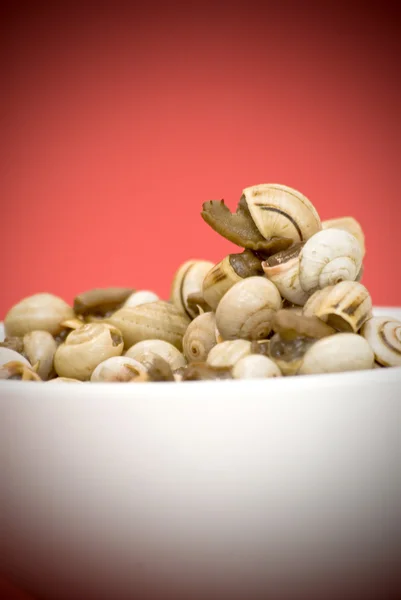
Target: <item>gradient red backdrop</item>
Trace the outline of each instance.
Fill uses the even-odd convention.
[[[401,103],[399,76],[400,36],[397,9],[383,1],[378,8],[324,3],[324,11],[306,3],[265,3],[263,10],[248,3],[227,6],[202,3],[147,4],[73,9],[71,4],[56,2],[54,8],[32,3],[23,10],[14,3],[2,11],[1,178],[1,231],[2,274],[0,317],[23,296],[49,290],[71,302],[75,294],[92,287],[115,285],[152,289],[167,298],[175,269],[188,258],[220,259],[237,248],[214,233],[200,218],[202,201],[223,198],[233,209],[244,187],[261,182],[285,183],[302,191],[314,203],[322,219],[347,215],[356,216],[365,230],[367,245],[364,281],[377,305],[401,305],[399,246]]]

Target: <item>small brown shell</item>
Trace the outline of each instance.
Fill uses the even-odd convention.
[[[74,310],[77,315],[92,315],[103,316],[111,311],[113,312],[121,306],[134,291],[132,288],[110,287],[108,288],[95,288],[77,295],[74,300]]]

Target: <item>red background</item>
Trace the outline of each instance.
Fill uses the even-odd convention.
[[[214,233],[200,218],[202,201],[223,198],[233,209],[244,187],[261,182],[285,183],[302,191],[314,203],[322,219],[347,215],[356,216],[365,230],[367,245],[364,282],[371,292],[375,304],[401,305],[401,286],[399,262],[401,97],[399,79],[400,37],[397,9],[384,2],[377,6],[324,3],[324,11],[306,3],[266,3],[262,10],[249,2],[228,6],[191,2],[140,5],[128,8],[117,5],[89,10],[57,2],[46,8],[32,1],[27,8],[15,3],[2,9],[1,180],[1,236],[2,276],[0,316],[24,296],[48,290],[72,302],[74,295],[90,287],[116,285],[152,289],[166,298],[175,269],[190,257],[216,261],[237,248]]]

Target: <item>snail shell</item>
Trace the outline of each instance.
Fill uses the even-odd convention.
[[[302,315],[309,317],[316,316],[319,309],[326,296],[330,293],[334,286],[328,286],[324,288],[313,293],[308,299],[303,308]],[[319,318],[324,321],[326,321],[328,317],[320,316]]]
[[[113,325],[121,331],[124,338],[126,350],[141,340],[157,339],[167,341],[175,346],[178,350],[182,351],[182,339],[187,327],[190,322],[190,318],[175,306],[168,302],[162,300],[158,301],[139,305],[140,306],[122,308],[115,312],[107,321]]]
[[[242,280],[249,277],[263,274],[263,270],[261,265],[261,261],[251,250],[246,250],[241,253],[231,254],[227,256],[210,270],[206,275],[203,282],[203,297],[212,310],[215,311],[221,299],[224,295],[233,285]]]
[[[303,358],[302,364],[298,373],[301,375],[309,374],[330,373],[369,369],[373,369],[374,359],[374,354],[369,344],[362,336],[352,333],[340,333],[335,335],[324,338],[318,341],[308,349]]]
[[[74,310],[64,300],[52,294],[44,293],[40,293],[28,297],[22,300],[11,308],[7,314],[4,321],[5,333],[6,337],[17,336],[23,336],[31,331],[38,330],[43,330],[47,331],[53,335],[59,334],[62,329],[61,323],[66,320],[74,318]]]
[[[268,357],[261,354],[252,354],[245,356],[236,362],[232,370],[232,374],[233,378],[238,379],[260,378],[279,377],[282,375],[280,370],[276,363]]]
[[[10,348],[0,347],[0,367],[10,362],[19,362],[23,364],[28,367],[31,367],[31,363],[21,354]]]
[[[271,321],[275,311],[281,308],[282,300],[279,292],[274,284],[265,277],[256,276],[245,279],[235,284],[222,298],[216,310],[216,325],[223,339],[232,340],[237,338],[246,339],[265,339],[271,330]]]
[[[42,380],[47,380],[53,372],[53,366],[54,356],[57,349],[57,344],[53,336],[48,331],[32,331],[24,336],[23,340],[24,344],[24,352],[32,365],[39,363],[37,371]]]
[[[140,362],[141,362],[145,354],[151,352],[158,355],[166,361],[174,371],[185,366],[187,362],[184,356],[177,348],[167,341],[156,339],[147,339],[139,342],[135,344],[125,352],[125,357],[130,357]]]
[[[299,277],[299,269],[300,261],[299,257],[303,244],[299,244],[288,250],[272,256],[266,261],[262,263],[263,270],[267,278],[274,283],[283,298],[290,302],[301,306],[305,304],[310,295],[302,289]]]
[[[362,253],[360,245],[357,239],[346,231],[338,229],[327,229],[317,233],[306,242],[300,253],[299,273],[300,283],[304,291],[311,294],[317,290],[344,281],[355,281],[361,268],[362,262]]]
[[[341,217],[322,221],[322,229],[327,229],[332,228],[341,229],[346,231],[353,235],[358,241],[361,247],[362,252],[362,256],[364,256],[366,251],[365,246],[365,237],[362,228],[360,224],[355,218],[351,217]]]
[[[42,381],[40,377],[36,372],[35,367],[27,366],[24,362],[20,361],[10,361],[0,366],[0,380],[14,379],[18,380],[29,381]]]
[[[358,332],[364,323],[372,317],[372,301],[368,290],[361,283],[349,281],[344,281],[334,286],[326,295],[316,310],[315,314],[322,320],[326,320],[327,324],[342,332]]]
[[[180,266],[173,279],[170,296],[170,301],[182,312],[192,319],[198,314],[195,307],[188,303],[188,297],[193,294],[202,294],[203,282],[206,275],[214,265],[213,262],[200,260],[189,260]]]
[[[234,366],[239,359],[251,353],[251,342],[243,339],[236,339],[238,340],[225,341],[213,347],[209,353],[206,363],[213,367],[226,367],[230,368]]]
[[[123,307],[133,307],[138,305],[152,302],[160,300],[159,296],[151,291],[145,290],[141,290],[132,293],[126,300],[123,305]]]
[[[138,361],[132,358],[125,356],[113,356],[103,361],[97,365],[92,374],[90,380],[93,382],[126,382],[135,381],[141,374],[146,373],[146,368]]]
[[[290,187],[279,184],[261,184],[245,188],[243,192],[247,206],[257,228],[264,238],[282,237],[289,238],[294,242],[301,242],[308,239],[321,229],[321,223],[320,218],[313,204],[300,192]]]
[[[390,367],[401,366],[401,321],[390,317],[371,317],[362,327],[360,333],[367,341],[370,345],[374,353],[376,362],[383,366]]]
[[[201,362],[206,361],[208,355],[211,349],[217,344],[216,333],[216,321],[215,314],[211,312],[207,312],[196,317],[189,325],[185,333],[183,340],[183,349],[186,359],[190,362],[194,361]]]
[[[82,380],[89,380],[96,366],[108,358],[121,355],[123,348],[123,338],[120,331],[116,328],[105,323],[91,323],[71,332],[63,343],[58,347],[54,356],[54,368],[59,376]]]

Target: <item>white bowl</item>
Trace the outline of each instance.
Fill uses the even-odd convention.
[[[56,385],[9,381],[0,384],[0,511],[2,531],[0,538],[0,569],[25,589],[45,600],[110,600],[156,598],[210,599],[307,597],[346,597],[363,589],[383,591],[383,577],[398,578],[401,523],[401,368],[270,380],[170,383],[127,385],[98,383]],[[401,309],[376,309],[375,313],[401,317]]]

